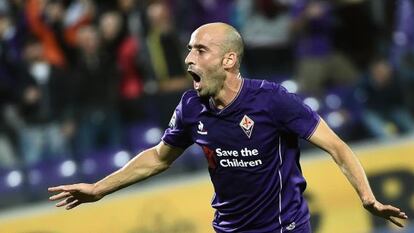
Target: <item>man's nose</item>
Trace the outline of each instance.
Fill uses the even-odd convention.
[[[187,55],[185,59],[185,64],[188,65],[194,64],[194,61],[193,56],[191,51],[189,51],[189,53]]]

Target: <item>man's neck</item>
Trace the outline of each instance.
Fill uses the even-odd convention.
[[[215,97],[211,98],[216,108],[221,109],[225,108],[226,107],[231,103],[232,103],[237,96],[241,88],[242,82],[241,76],[240,73],[230,73],[230,74],[226,79],[224,83],[223,87]]]

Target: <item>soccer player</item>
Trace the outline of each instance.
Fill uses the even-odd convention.
[[[49,191],[58,193],[50,197],[50,200],[62,200],[55,205],[71,209],[83,203],[96,201],[113,192],[166,170],[190,144],[196,143],[202,147],[207,158],[211,178],[215,192],[212,205],[216,210],[213,225],[215,232],[284,232],[311,233],[308,206],[302,195],[306,186],[299,163],[299,154],[298,139],[303,137],[329,153],[357,192],[364,208],[373,214],[384,218],[401,227],[404,226],[396,219],[407,219],[407,215],[398,208],[380,203],[373,194],[362,166],[351,150],[327,125],[323,120],[297,97],[278,84],[261,80],[252,80],[241,77],[239,69],[243,51],[243,44],[241,36],[232,26],[222,23],[212,23],[201,26],[193,32],[188,47],[189,53],[185,60],[193,80],[194,89],[184,93],[159,144],[140,153],[122,168],[92,185],[84,183],[51,187]]]

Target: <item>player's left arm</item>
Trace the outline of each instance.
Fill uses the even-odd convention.
[[[365,209],[366,209],[373,214],[387,219],[398,226],[403,227],[403,225],[394,218],[407,219],[407,215],[398,208],[390,205],[384,205],[378,201],[376,199],[372,191],[363,167],[349,146],[334,133],[322,118],[321,118],[319,123],[314,132],[309,139],[310,142],[329,153],[340,168],[342,172],[353,186],[360,198]]]

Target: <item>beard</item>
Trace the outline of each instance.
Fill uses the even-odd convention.
[[[205,72],[206,75],[202,78],[204,78],[203,83],[204,84],[202,88],[197,92],[199,97],[206,98],[212,97],[216,96],[223,87],[226,76],[225,72],[221,67],[220,65],[216,65]]]

